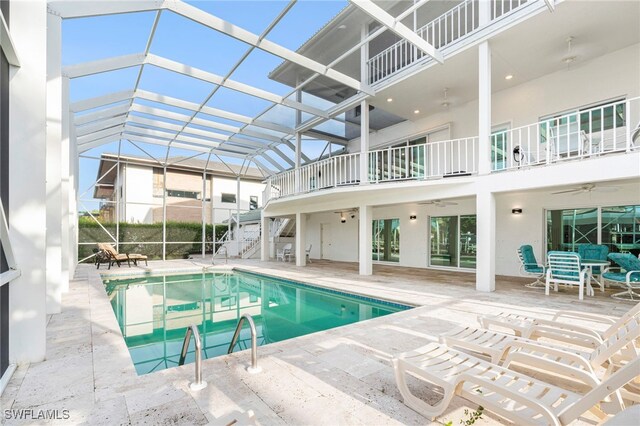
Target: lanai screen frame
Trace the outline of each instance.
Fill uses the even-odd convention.
[[[363,39],[326,66],[300,54],[269,41],[266,37],[280,22],[295,4],[297,0],[291,0],[260,35],[256,35],[186,3],[178,1],[88,2],[61,1],[49,3],[49,11],[67,19],[147,11],[156,11],[155,16],[144,52],[64,67],[63,76],[66,80],[135,66],[140,66],[133,90],[82,100],[70,105],[72,119],[77,127],[79,157],[83,158],[84,152],[107,143],[118,142],[117,169],[120,173],[120,149],[123,141],[164,145],[167,149],[163,165],[166,186],[166,169],[172,147],[202,151],[208,154],[207,164],[212,156],[242,159],[242,168],[253,163],[267,176],[286,170],[282,163],[299,169],[303,160],[308,163],[312,161],[302,150],[303,134],[317,136],[313,129],[330,119],[347,124],[339,115],[375,95],[375,91],[363,82],[368,81],[362,72],[359,80],[335,70],[335,66],[351,54],[360,53],[362,63],[366,44],[383,32],[379,30],[367,35],[363,35]],[[160,17],[164,11],[172,12],[249,45],[247,51],[225,76],[219,76],[151,54],[150,50]],[[161,120],[141,120],[131,115],[137,98],[148,99],[184,107],[188,102],[144,91],[138,88],[145,65],[152,65],[214,84],[214,90],[198,105],[190,105],[186,108],[194,112],[178,130]],[[256,48],[310,70],[312,74],[285,96],[279,96],[251,86],[232,81],[231,76]],[[370,0],[349,1],[382,24],[389,30],[401,36],[441,62],[442,54],[401,24],[401,20],[425,4],[426,0],[416,2],[395,18],[378,8]],[[303,87],[320,76],[327,77],[356,90],[357,94],[325,110],[302,103]],[[253,118],[214,109],[205,105],[221,86],[272,102],[270,106]],[[196,120],[197,113],[204,112],[216,116],[239,119],[243,124],[229,136],[203,131],[196,137],[185,135],[185,129]],[[279,104],[296,110],[295,127],[291,128],[262,120],[263,116]],[[328,149],[331,156],[333,143],[346,147],[348,140],[328,135],[323,153]],[[166,259],[166,187],[163,196],[163,259]],[[295,154],[293,160],[279,149],[278,145],[287,145]],[[158,119],[171,119],[175,113],[154,111]],[[205,229],[204,199],[203,193],[202,214],[202,225]],[[84,116],[72,117],[83,110],[93,110]],[[249,130],[248,126],[265,129],[263,133]],[[130,106],[123,110],[116,102],[125,102]],[[202,255],[205,255],[205,236],[203,231]],[[303,122],[302,117],[303,112],[312,116]],[[273,136],[273,131],[282,133],[282,137]],[[271,152],[280,162],[270,157],[266,152]],[[117,231],[114,243],[120,244]],[[203,188],[207,175],[203,173]]]

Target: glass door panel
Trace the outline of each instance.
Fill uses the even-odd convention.
[[[399,219],[381,219],[379,220],[374,220],[372,225],[372,240],[373,244],[372,251],[372,259],[378,261],[399,262],[400,235]]]
[[[430,232],[431,242],[430,259],[429,264],[432,266],[437,266],[458,267],[458,253],[457,244],[459,239],[458,234],[458,216],[443,216],[441,217],[431,217],[431,234]]]
[[[467,216],[460,216],[460,239],[459,237],[460,257],[459,266],[465,268],[470,268],[475,269],[476,265],[476,215],[469,215]]]
[[[566,251],[576,252],[579,244],[587,244],[585,243],[597,244],[598,238],[597,208],[554,210],[547,211],[547,250]]]
[[[507,156],[506,152],[507,148],[507,133],[504,129],[499,131],[495,132],[491,135],[491,150],[492,166],[492,170],[502,170],[506,169],[507,165]]]
[[[602,233],[601,238],[602,244],[609,246],[609,251],[614,252],[631,253],[636,256],[640,253],[640,206],[619,206],[615,207],[603,207],[601,211],[602,219]]]

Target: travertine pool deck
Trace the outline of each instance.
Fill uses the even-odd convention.
[[[549,318],[556,310],[565,309],[620,315],[633,305],[611,299],[608,291],[578,302],[577,290],[571,289],[545,297],[543,291],[524,288],[527,279],[498,278],[496,291],[491,293],[475,292],[475,274],[375,265],[373,277],[357,276],[357,264],[317,261],[305,267],[279,262],[237,261],[216,265],[216,269],[240,268],[419,306],[415,309],[258,348],[259,363],[264,372],[254,375],[246,372],[250,354],[246,351],[203,361],[203,378],[210,384],[203,390],[192,393],[187,386],[193,379],[193,364],[141,376],[137,376],[98,273],[122,274],[135,271],[192,268],[210,264],[201,260],[149,262],[149,267],[113,268],[110,272],[87,265],[81,265],[68,293],[63,296],[63,312],[50,317],[47,329],[47,359],[43,362],[19,366],[0,400],[0,409],[46,409],[69,410],[69,419],[51,422],[62,424],[226,424],[240,413],[253,410],[260,425],[337,425],[442,424],[451,420],[455,426],[465,417],[465,402],[457,398],[441,417],[432,422],[405,406],[397,390],[389,360],[395,354],[413,349],[437,339],[438,334],[458,325],[475,324],[477,314],[509,311]],[[438,399],[438,394],[423,385],[415,389],[431,400]],[[475,424],[494,424],[499,422],[491,414]],[[44,422],[5,420],[7,424],[40,424]]]

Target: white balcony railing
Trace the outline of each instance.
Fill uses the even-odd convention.
[[[495,172],[601,156],[611,153],[640,151],[640,97],[614,102],[539,121],[532,124],[495,133],[491,137],[491,171]],[[421,180],[473,175],[478,173],[478,136],[460,139],[375,150],[368,152],[368,184],[409,180]],[[354,153],[333,157],[273,176],[267,180],[264,202],[268,200],[348,185],[360,185],[360,153]]]
[[[420,179],[466,175],[477,173],[477,157],[476,152],[479,138],[474,137],[408,146],[396,147],[373,151],[369,152],[369,182],[373,183],[413,179]]]
[[[479,0],[465,0],[445,13],[417,30],[417,34],[437,49],[441,49],[451,45],[477,30],[480,26]],[[372,57],[368,62],[368,68],[369,84],[373,84],[394,74],[423,58],[425,54],[407,41],[403,39]],[[531,0],[493,0],[491,7],[490,22],[509,14]]]
[[[492,134],[492,170],[497,171],[513,169],[531,165],[555,163],[569,160],[637,149],[640,144],[640,98],[634,98],[578,111],[551,118],[532,124]]]
[[[269,199],[277,198],[302,193],[345,185],[355,184],[359,183],[360,157],[358,153],[337,156],[306,165],[297,170],[290,170],[269,178],[266,190]]]

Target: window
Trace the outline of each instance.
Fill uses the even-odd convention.
[[[633,205],[629,206],[611,206],[599,208],[594,207],[581,209],[547,210],[547,250],[578,251],[578,244],[602,244],[608,246],[610,252],[632,253],[637,256],[640,251],[640,205]]]
[[[431,238],[430,254],[429,265],[434,266],[457,267],[474,269],[476,266],[476,215],[463,215],[461,216],[453,216],[431,217],[431,230],[430,234]]]
[[[256,196],[250,196],[250,203],[249,208],[250,210],[254,210],[258,209],[258,197]]]
[[[571,152],[578,152],[580,148],[588,149],[580,145],[588,142],[592,144],[605,142],[603,140],[613,138],[612,130],[626,126],[625,118],[626,110],[624,98],[611,101],[603,102],[574,109],[559,113],[546,116],[540,118],[540,143],[544,145],[548,140],[553,142],[553,147],[556,155],[562,155]]]
[[[222,193],[221,196],[221,202],[224,203],[236,203],[236,194],[230,193]]]
[[[372,259],[378,261],[399,262],[399,246],[400,242],[399,237],[399,219],[382,219],[373,221],[372,232],[373,234]]]
[[[171,190],[167,189],[167,196],[170,197],[184,198],[195,199],[200,199],[200,192],[189,191],[179,190]]]
[[[491,139],[491,151],[492,171],[507,169],[507,138],[509,127],[508,125],[500,125],[502,126],[497,126],[492,130]]]

